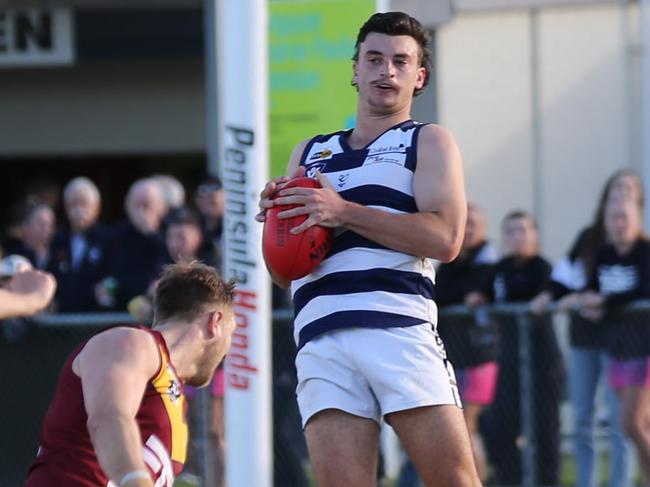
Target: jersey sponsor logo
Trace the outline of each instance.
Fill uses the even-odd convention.
[[[405,153],[406,151],[405,145],[402,142],[398,145],[393,145],[373,147],[369,149],[368,155],[377,155],[387,153]]]
[[[364,165],[368,165],[380,163],[388,163],[400,165],[404,165],[406,162],[406,152],[384,152],[367,156],[364,161]]]

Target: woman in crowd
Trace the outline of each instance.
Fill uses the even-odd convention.
[[[569,329],[569,397],[572,408],[574,450],[576,462],[576,484],[581,487],[594,487],[598,485],[597,473],[599,469],[594,446],[594,431],[597,391],[601,386],[604,390],[608,426],[609,458],[609,471],[607,487],[629,487],[632,481],[633,463],[630,445],[623,433],[620,421],[620,404],[617,396],[605,379],[607,357],[605,349],[606,339],[604,327],[594,325],[579,314],[571,314]],[[643,193],[641,181],[637,174],[629,170],[620,170],[613,174],[605,184],[599,201],[593,223],[580,232],[568,255],[558,261],[554,266],[549,287],[531,302],[533,312],[542,313],[553,298],[560,301],[560,307],[569,308],[578,305],[578,292],[585,290],[588,277],[593,271],[596,255],[606,241],[605,222],[605,208],[608,202],[627,198],[636,203],[640,209],[643,205]]]
[[[516,317],[511,315],[498,316],[500,341],[499,376],[494,402],[486,409],[482,424],[489,457],[494,468],[494,480],[503,485],[520,485],[522,478],[522,465],[518,439],[521,434],[521,422],[519,348],[519,331]],[[528,331],[531,348],[531,357],[533,397],[533,425],[536,444],[536,471],[538,485],[553,486],[559,484],[560,446],[559,404],[564,372],[563,362],[550,317],[546,316],[532,320]],[[496,265],[493,276],[483,294],[471,298],[470,302],[481,303],[488,299],[498,304],[507,303],[527,302],[547,287],[552,267],[539,255],[537,226],[532,216],[525,212],[517,211],[509,214],[503,219],[502,228],[504,247],[504,257]]]
[[[647,483],[650,482],[650,325],[644,315],[632,320],[629,314],[621,315],[620,311],[624,305],[634,300],[650,298],[650,242],[643,236],[642,213],[637,201],[622,196],[608,201],[605,207],[604,219],[607,242],[596,255],[587,290],[579,295],[578,304],[582,316],[593,322],[594,327],[603,326],[606,339],[606,347],[609,358],[608,367],[609,384],[617,393],[621,402],[621,417],[624,430],[636,447],[641,468]]]

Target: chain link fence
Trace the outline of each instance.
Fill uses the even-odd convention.
[[[495,361],[499,367],[493,402],[485,406],[480,418],[480,431],[487,455],[489,474],[486,485],[515,486],[576,485],[574,458],[571,440],[573,432],[572,412],[567,399],[566,360],[570,353],[567,316],[559,313],[537,316],[531,315],[526,305],[502,305],[471,312],[463,306],[446,308],[440,311],[440,332],[445,341],[450,359],[459,373],[488,361]],[[0,487],[22,486],[28,467],[36,453],[41,422],[52,395],[62,363],[77,344],[106,326],[118,323],[133,323],[128,313],[44,315],[33,319],[4,320],[0,330],[0,356],[5,394],[4,400],[0,401],[0,416],[4,418],[0,443]],[[294,365],[295,349],[292,335],[291,312],[287,310],[274,311],[273,328],[273,366],[274,486],[279,487],[300,487],[312,485],[306,449],[295,399],[296,378]],[[197,477],[195,485],[215,486],[210,430],[209,392],[203,390],[195,399],[199,413],[192,423],[193,469]],[[409,480],[393,468],[379,473],[378,485],[416,487],[417,480]],[[642,323],[650,317],[650,302],[640,302],[628,307],[622,316],[631,323]],[[605,443],[608,427],[598,412],[602,407],[597,404],[596,452],[606,451]],[[398,448],[384,448],[383,464],[393,465],[402,463]],[[193,484],[186,480],[176,484],[183,487]],[[607,468],[600,473],[603,486]],[[636,478],[630,485],[638,485]]]

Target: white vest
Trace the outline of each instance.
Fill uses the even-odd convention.
[[[291,288],[294,304],[294,336],[299,349],[312,338],[332,330],[349,327],[370,327],[377,328],[410,326],[424,323],[437,324],[437,309],[434,299],[435,271],[429,259],[417,257],[389,249],[350,231],[339,229],[330,252],[323,262],[310,274],[293,282]],[[389,129],[364,148],[355,151],[346,144],[350,131],[343,131],[314,137],[306,146],[300,164],[307,168],[307,175],[312,176],[317,170],[326,175],[334,188],[345,199],[387,212],[399,214],[418,212],[413,193],[413,179],[417,156],[417,135],[423,125],[418,122],[408,121]]]

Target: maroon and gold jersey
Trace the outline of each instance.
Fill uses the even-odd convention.
[[[37,457],[29,470],[26,487],[114,487],[99,465],[87,428],[87,415],[84,405],[81,380],[72,370],[72,363],[85,344],[85,341],[73,352],[64,365],[53,400],[46,414],[41,434]],[[157,487],[171,487],[175,477],[182,469],[186,457],[188,441],[188,428],[186,418],[186,406],[183,387],[169,358],[169,352],[161,334],[148,328],[140,327],[152,334],[158,344],[161,360],[160,368],[147,384],[136,418],[142,436],[144,458]]]

